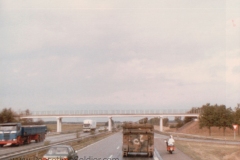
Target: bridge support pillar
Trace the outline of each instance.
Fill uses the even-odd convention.
[[[62,132],[62,118],[61,117],[57,117],[57,132],[60,133]]]
[[[159,131],[162,132],[163,130],[163,117],[159,117],[160,119],[159,127]]]
[[[108,124],[108,131],[112,131],[112,117],[109,117]]]

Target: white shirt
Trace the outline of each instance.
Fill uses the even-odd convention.
[[[168,145],[174,145],[174,141],[175,142],[173,138],[170,138],[168,141]]]

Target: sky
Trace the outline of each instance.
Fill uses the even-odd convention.
[[[104,0],[100,1],[86,0],[71,0],[67,1],[59,0],[24,0],[20,1],[6,0],[0,0],[0,108],[11,108],[16,111],[28,109],[32,111],[65,110],[114,110],[175,109],[190,109],[194,107],[200,107],[206,103],[215,104],[223,104],[234,109],[240,101],[240,0],[203,0],[199,1],[185,0],[152,0],[148,1],[136,0]]]

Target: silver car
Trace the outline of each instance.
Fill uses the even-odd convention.
[[[78,160],[77,150],[76,152],[71,146],[67,145],[55,145],[57,146],[52,146],[43,157],[42,160],[59,160],[57,159],[64,160]]]

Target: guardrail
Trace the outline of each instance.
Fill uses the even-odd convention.
[[[33,111],[29,114],[27,115],[93,115],[91,114],[98,115],[107,115],[105,114],[113,115],[117,115],[121,114],[125,115],[130,114],[167,114],[197,114],[201,113],[201,110],[194,110],[190,112],[189,110],[185,109],[166,109],[158,110],[151,109],[147,110],[63,110],[55,111],[57,110],[47,111]]]
[[[109,132],[103,132],[105,133],[100,133],[92,135],[87,135],[82,137],[76,138],[69,140],[67,140],[59,142],[52,143],[48,145],[40,147],[33,148],[29,150],[30,149],[26,149],[18,151],[15,153],[11,153],[0,156],[0,160],[13,160],[17,158],[22,157],[25,155],[29,154],[36,153],[40,152],[49,148],[52,146],[62,144],[69,143],[82,140],[85,138],[93,137],[94,136],[104,134]],[[22,159],[24,159],[23,157]]]

